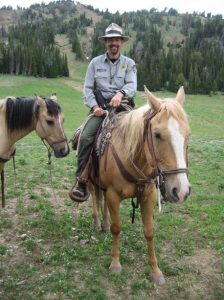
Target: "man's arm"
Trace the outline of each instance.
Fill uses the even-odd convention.
[[[124,92],[124,95],[131,98],[134,97],[137,90],[137,71],[135,63],[131,58],[128,62],[127,71],[126,70],[125,81],[125,85],[122,87],[121,91]]]
[[[112,98],[109,104],[113,107],[117,107],[120,106],[121,102],[123,97],[126,96],[130,98],[134,97],[135,94],[137,89],[137,72],[136,68],[135,63],[134,61],[130,59],[129,62],[125,76],[125,84],[120,91],[117,92]]]
[[[84,97],[83,95],[84,100],[84,104],[88,106],[90,108],[92,108],[97,105],[96,99],[94,93],[94,82],[95,78],[94,73],[95,75],[94,61],[92,60],[89,65],[86,73],[84,85],[83,91]]]

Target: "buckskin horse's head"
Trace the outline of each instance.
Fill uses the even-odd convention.
[[[36,124],[35,129],[38,135],[42,140],[46,140],[49,145],[53,148],[55,156],[58,157],[64,157],[69,153],[69,149],[67,139],[64,132],[63,125],[64,118],[59,105],[56,100],[57,100],[55,95],[48,99],[37,96],[36,99],[36,103],[35,114]]]
[[[157,112],[151,120],[151,134],[155,157],[156,162],[164,190],[165,198],[172,202],[184,202],[189,196],[191,188],[188,178],[188,160],[187,156],[188,142],[190,131],[188,120],[182,106],[183,106],[185,95],[183,87],[179,89],[175,99],[163,99],[156,98],[145,86],[145,90],[150,107],[153,111]]]

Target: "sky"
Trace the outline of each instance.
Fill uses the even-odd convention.
[[[220,14],[224,15],[224,6],[222,0],[214,0],[210,1],[202,0],[149,0],[135,0],[131,1],[125,0],[114,0],[110,1],[102,0],[79,0],[79,2],[86,5],[90,5],[101,10],[108,9],[112,13],[118,11],[121,13],[131,11],[135,11],[139,10],[144,9],[150,10],[152,8],[156,8],[159,12],[165,8],[175,8],[179,13],[183,13],[187,12],[191,13],[195,11],[195,12],[199,12],[212,13],[212,15]],[[11,6],[14,8],[18,6],[26,8],[33,4],[45,2],[43,3],[48,4],[52,0],[0,0],[0,7],[5,6]]]

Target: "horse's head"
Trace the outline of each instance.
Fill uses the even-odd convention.
[[[41,139],[46,140],[49,145],[53,148],[55,156],[58,157],[64,157],[69,153],[69,149],[67,139],[64,133],[63,124],[64,118],[61,109],[56,100],[57,100],[55,95],[50,98],[51,99],[47,99],[37,96],[36,99],[36,103],[35,114],[36,124],[35,129],[38,135]]]
[[[188,169],[187,154],[188,142],[190,131],[187,117],[182,106],[184,101],[185,95],[183,87],[179,89],[175,99],[158,99],[144,87],[146,92],[149,104],[152,110],[158,112],[151,120],[151,132],[147,132],[152,135],[152,142],[155,154],[155,160],[157,161],[157,165],[162,178],[164,179],[165,191],[167,199],[172,202],[182,202],[186,200],[190,194],[191,189],[187,174]]]

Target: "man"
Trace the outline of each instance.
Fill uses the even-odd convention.
[[[70,190],[69,195],[71,199],[78,202],[82,202],[87,200],[89,196],[87,185],[87,181],[88,179],[84,171],[89,158],[96,134],[104,118],[105,113],[104,109],[115,108],[119,107],[123,98],[132,99],[136,93],[137,85],[136,66],[133,60],[125,56],[121,55],[121,50],[122,46],[129,38],[123,35],[122,28],[113,22],[106,28],[104,36],[99,37],[99,40],[104,42],[107,50],[105,54],[93,58],[88,67],[85,79],[84,88],[84,103],[90,108],[93,115],[87,122],[82,131],[78,147],[76,176],[77,182],[75,186]],[[99,91],[101,96],[105,100],[106,104],[103,108],[97,95]]]

